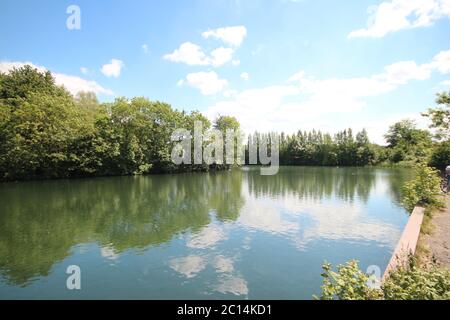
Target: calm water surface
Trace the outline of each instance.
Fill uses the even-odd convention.
[[[276,176],[260,176],[258,168],[243,168],[228,172],[73,180],[8,183],[0,184],[0,299],[33,298],[89,299],[93,298],[150,299],[307,299],[320,292],[322,263],[325,259],[334,264],[355,258],[359,260],[363,269],[375,264],[384,270],[408,217],[407,213],[399,204],[401,184],[410,177],[409,171],[399,169],[353,168],[282,167]],[[81,267],[81,290],[66,290],[67,269],[71,264]]]

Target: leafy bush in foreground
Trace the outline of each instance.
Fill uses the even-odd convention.
[[[353,260],[349,261],[342,265],[337,265],[337,272],[332,272],[330,263],[324,263],[323,268],[324,272],[321,276],[324,278],[322,288],[322,296],[316,298],[324,300],[331,300],[335,299],[346,300],[445,300],[450,299],[450,271],[433,265],[428,267],[419,266],[415,259],[411,257],[407,266],[398,269],[390,274],[379,289],[370,287],[367,284],[371,277],[359,269],[357,260]]]
[[[320,298],[322,300],[331,300],[335,299],[346,300],[376,300],[381,298],[381,293],[376,289],[371,288],[366,284],[369,279],[369,275],[360,270],[356,260],[350,260],[344,264],[337,266],[337,272],[331,271],[331,263],[324,263],[322,267],[324,271],[321,275],[323,277],[322,294]]]
[[[446,300],[450,299],[450,273],[448,269],[439,268],[435,265],[428,267],[421,267],[415,262],[409,264],[409,266],[401,268],[392,273],[388,279],[383,283],[382,288],[384,296],[384,299],[391,300]]]

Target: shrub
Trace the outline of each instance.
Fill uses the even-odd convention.
[[[439,207],[443,205],[437,196],[441,193],[440,188],[440,179],[437,170],[429,167],[422,163],[417,165],[415,172],[415,178],[405,184],[403,192],[404,196],[403,202],[408,210],[412,210],[415,205],[419,205]]]
[[[331,300],[335,299],[346,300],[372,300],[381,298],[381,291],[371,288],[366,284],[370,277],[359,269],[357,260],[351,260],[342,265],[337,265],[337,272],[332,272],[330,263],[324,263],[322,267],[324,271],[321,275],[324,279],[323,280],[321,300]]]
[[[392,272],[379,289],[370,287],[366,284],[371,277],[359,269],[357,261],[352,260],[343,265],[339,265],[336,272],[331,271],[331,266],[328,262],[323,265],[324,273],[322,273],[323,281],[321,299],[328,300],[338,299],[343,300],[445,300],[450,299],[450,271],[447,269],[438,268],[435,264],[428,267],[421,267],[413,257],[410,257],[407,265]]]
[[[428,267],[420,267],[414,258],[410,258],[410,262],[408,266],[398,268],[396,271],[391,274],[383,284],[382,288],[384,296],[384,299],[391,300],[446,300],[450,299],[450,272],[446,269],[439,268],[434,264]]]
[[[429,165],[439,170],[444,170],[446,166],[450,164],[450,140],[449,140],[438,144],[434,149],[431,156],[431,157]]]

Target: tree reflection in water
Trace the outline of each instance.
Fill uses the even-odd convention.
[[[0,274],[9,284],[27,286],[34,278],[48,276],[53,265],[69,256],[73,247],[81,243],[97,242],[109,257],[130,249],[143,250],[168,242],[177,235],[188,232],[195,235],[187,245],[198,249],[205,245],[205,232],[214,233],[219,238],[221,230],[209,230],[212,219],[224,224],[237,220],[247,201],[244,192],[256,199],[268,196],[274,198],[288,194],[305,199],[316,200],[336,196],[350,203],[357,197],[363,201],[367,200],[380,175],[387,175],[389,188],[395,200],[399,200],[399,189],[406,175],[379,169],[351,168],[313,168],[283,167],[276,176],[260,176],[257,168],[238,169],[226,172],[106,178],[79,180],[39,181],[0,184]],[[213,261],[219,271],[232,268],[219,255]],[[204,267],[200,258],[188,260],[199,268]],[[226,290],[228,283],[224,282],[218,290]],[[174,265],[177,269],[183,260]]]

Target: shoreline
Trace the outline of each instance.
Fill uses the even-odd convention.
[[[207,170],[202,169],[194,170],[163,172],[165,171],[157,171],[145,173],[129,174],[96,175],[56,177],[52,178],[46,177],[39,177],[23,179],[0,179],[0,184],[18,183],[22,182],[41,181],[49,181],[72,180],[78,180],[102,178],[127,177],[150,176],[156,176],[173,175],[193,173],[209,173],[229,171],[235,168],[250,167],[252,168],[257,167],[266,167],[262,165],[244,164],[246,165],[235,166],[228,168],[211,168]],[[280,164],[279,167],[304,167],[311,168],[309,167],[324,168],[333,168],[337,169],[342,168],[353,168],[357,169],[368,168],[391,169],[407,169],[410,167],[404,166],[390,166],[376,165],[354,166],[355,165],[344,166],[298,165]]]
[[[415,254],[420,234],[425,211],[425,208],[420,206],[416,206],[413,210],[398,242],[383,275],[382,280],[383,281],[388,278],[390,273],[398,268],[407,264],[409,256]]]

